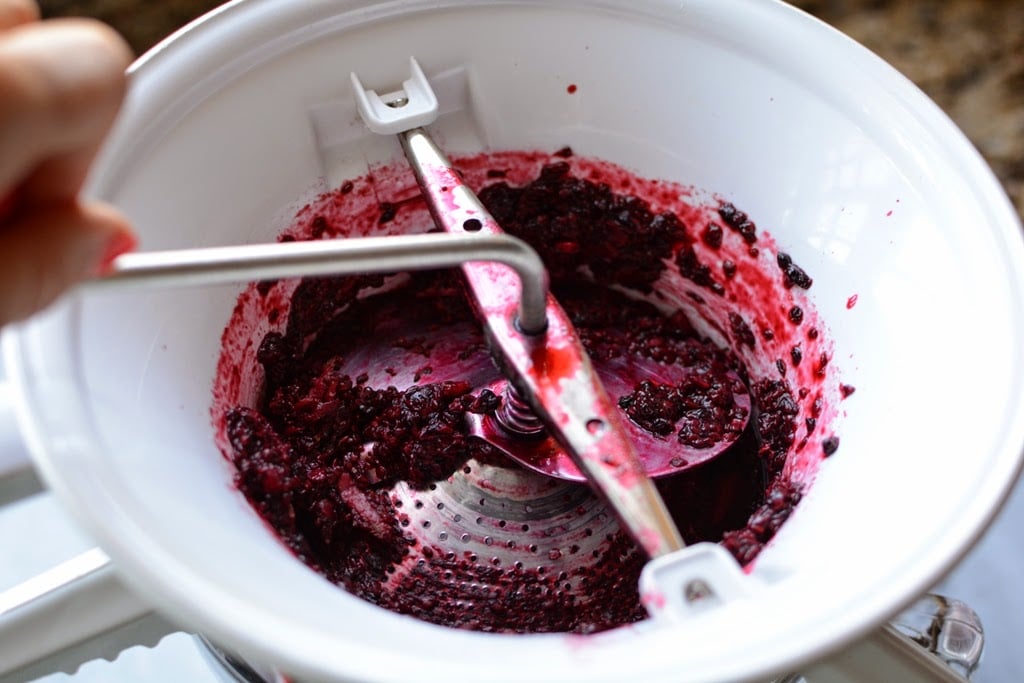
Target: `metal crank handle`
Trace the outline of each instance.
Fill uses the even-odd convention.
[[[521,287],[518,315],[522,325],[543,327],[546,314],[547,276],[542,262],[536,252],[522,240],[508,235],[431,233],[425,234],[215,247],[125,254],[115,259],[112,272],[87,282],[82,286],[93,289],[130,285],[150,287],[197,286],[297,277],[419,270],[454,267],[471,262],[493,262],[507,265],[517,274]]]

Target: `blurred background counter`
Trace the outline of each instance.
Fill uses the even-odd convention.
[[[861,42],[914,81],[952,117],[984,155],[1005,186],[1019,213],[1024,217],[1024,0],[795,0],[791,2]],[[104,20],[120,31],[139,54],[179,27],[222,3],[212,0],[40,0],[45,16],[91,16]]]

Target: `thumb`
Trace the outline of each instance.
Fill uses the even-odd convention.
[[[103,204],[73,202],[9,217],[0,231],[0,326],[23,319],[46,307],[68,288],[81,280],[104,272],[116,256],[134,248],[136,239],[125,218],[113,208]]]

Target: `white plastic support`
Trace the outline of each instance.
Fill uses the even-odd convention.
[[[56,672],[72,673],[83,663],[99,658],[112,660],[123,650],[135,645],[154,646],[165,634],[179,630],[154,612],[126,588],[116,575],[107,556],[100,550],[94,548],[20,584],[0,591],[0,683],[16,683]],[[41,484],[36,476],[15,418],[16,391],[4,378],[0,366],[0,507],[41,491]]]
[[[154,646],[163,636],[178,629],[151,612],[150,607],[129,591],[117,577],[107,556],[100,549],[92,549],[20,584],[0,593],[0,682],[24,680],[55,671],[74,672],[83,663],[98,658],[112,660],[122,650],[135,645]]]
[[[437,118],[439,111],[438,101],[429,83],[415,58],[410,57],[410,78],[402,82],[403,89],[380,96],[375,90],[366,90],[356,73],[351,73],[350,78],[359,113],[366,125],[372,132],[383,135],[392,135],[430,124]]]
[[[755,588],[753,579],[745,574],[730,553],[721,546],[711,543],[698,543],[676,552],[653,559],[645,565],[640,578],[640,589],[641,601],[652,617],[671,623],[676,623],[696,614],[723,604],[750,596]]]

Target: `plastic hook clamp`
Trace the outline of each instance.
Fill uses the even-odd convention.
[[[438,100],[418,63],[415,58],[410,57],[411,77],[402,83],[403,89],[380,96],[375,90],[367,90],[353,71],[350,76],[358,111],[365,124],[372,132],[383,135],[391,135],[428,125],[437,119],[439,108]]]

